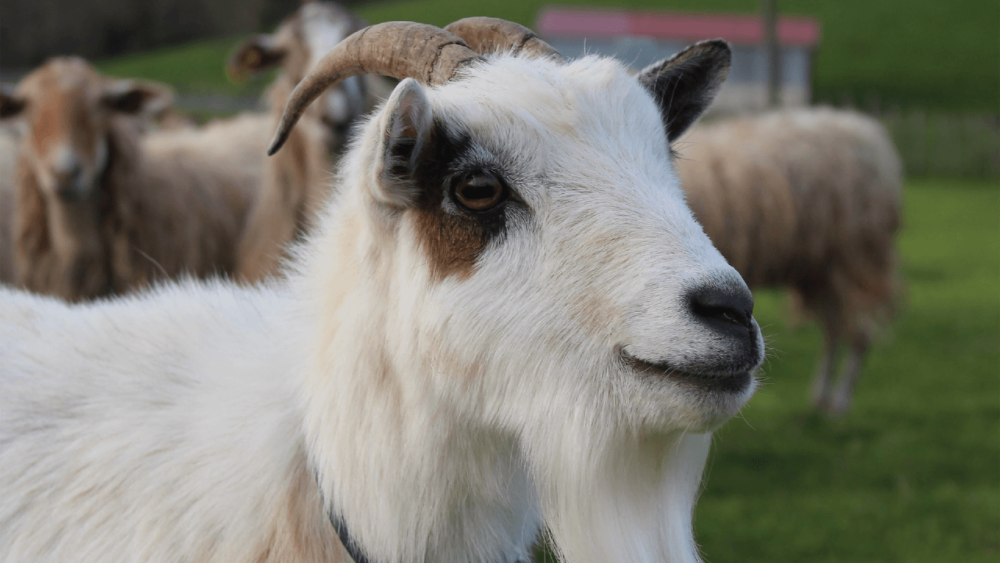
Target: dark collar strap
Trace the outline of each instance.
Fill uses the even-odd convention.
[[[361,551],[361,549],[351,536],[351,533],[347,531],[347,526],[342,518],[335,517],[331,511],[330,516],[330,523],[333,524],[333,529],[337,531],[337,535],[340,539],[340,543],[344,544],[344,548],[354,561],[354,563],[372,563]]]
[[[345,523],[341,518],[334,516],[333,512],[329,512],[329,517],[330,521],[336,532],[341,542],[352,559],[357,563],[373,563],[370,559],[365,556],[358,545],[353,539],[350,534]]]
[[[342,519],[334,516],[332,512],[329,515],[330,520],[341,542],[352,559],[357,563],[372,563],[361,551],[357,544],[350,535],[346,525]]]

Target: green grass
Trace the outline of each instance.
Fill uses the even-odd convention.
[[[917,106],[942,110],[996,112],[1000,103],[1000,3],[995,0],[880,0],[783,0],[778,4],[784,14],[816,16],[822,24],[822,42],[815,61],[814,98],[840,103],[847,97],[864,106],[872,96],[885,105]],[[409,0],[360,5],[357,11],[374,23],[391,20],[412,20],[441,25],[469,15],[492,15],[532,26],[538,9],[547,4],[600,5],[626,8],[704,12],[757,13],[759,0],[676,0],[666,3],[656,0],[479,0]],[[232,95],[256,95],[267,80],[257,80],[241,87],[227,82],[222,69],[227,56],[237,38],[202,41],[104,61],[97,66],[112,75],[142,77],[169,82],[183,92],[214,92]]]
[[[772,353],[766,372],[766,383],[742,415],[718,431],[707,480],[696,514],[696,533],[708,562],[907,562],[996,562],[1000,556],[1000,186],[949,181],[911,182],[906,191],[906,224],[900,242],[907,287],[905,312],[896,320],[889,335],[873,349],[858,389],[853,411],[843,419],[831,421],[811,413],[807,406],[809,386],[820,348],[820,331],[812,324],[792,328],[783,321],[781,296],[775,292],[758,292],[756,316],[770,338]]]
[[[235,84],[229,81],[225,74],[225,65],[230,52],[240,39],[236,38],[222,38],[197,41],[181,45],[132,54],[96,62],[94,66],[108,75],[125,78],[139,78],[155,80],[170,84],[180,92],[192,94],[215,94],[242,97],[256,97],[273,77],[269,72],[242,84]]]

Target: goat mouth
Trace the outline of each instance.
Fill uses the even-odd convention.
[[[697,372],[687,371],[673,367],[666,363],[658,363],[650,362],[636,358],[622,350],[621,357],[625,364],[638,374],[647,377],[661,377],[703,391],[731,394],[743,393],[752,384],[753,378],[751,371],[744,371],[732,373],[714,372]]]

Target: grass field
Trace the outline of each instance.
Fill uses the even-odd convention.
[[[231,96],[256,97],[273,77],[269,72],[244,84],[234,84],[227,79],[224,69],[229,53],[241,39],[237,37],[201,40],[174,47],[168,47],[95,62],[99,70],[110,75],[127,78],[142,78],[156,80],[170,84],[180,92],[198,94],[219,94]]]
[[[841,102],[846,96],[863,105],[873,96],[884,105],[918,106],[938,110],[996,112],[1000,98],[1000,50],[996,47],[1000,31],[1000,1],[960,0],[941,2],[934,0],[781,0],[778,5],[784,14],[816,16],[821,23],[822,41],[815,60],[814,90],[816,99]],[[643,9],[713,12],[757,13],[759,0],[616,0],[478,0],[405,0],[359,4],[356,9],[373,23],[403,19],[442,25],[469,15],[494,15],[532,26],[537,10],[545,4],[599,5]],[[222,72],[223,60],[238,38],[197,42],[101,62],[99,66],[112,75],[152,78],[172,83],[182,91],[227,93],[233,95],[256,95],[264,81],[238,87],[227,82]]]

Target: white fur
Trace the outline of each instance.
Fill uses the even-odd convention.
[[[340,515],[374,562],[525,562],[544,522],[565,562],[698,562],[690,521],[712,430],[749,399],[754,387],[723,401],[662,377],[642,377],[621,362],[622,351],[647,360],[679,362],[728,354],[726,343],[690,318],[683,295],[695,285],[745,287],[695,223],[675,179],[658,111],[650,95],[615,61],[590,57],[568,64],[500,56],[468,70],[465,78],[431,90],[406,79],[366,126],[343,162],[339,191],[283,284],[252,289],[209,283],[184,282],[114,301],[71,308],[43,298],[0,289],[0,561],[252,561],[275,528],[275,506],[293,479],[295,452],[306,452],[328,509]],[[435,117],[465,127],[481,149],[475,158],[501,160],[508,180],[530,210],[508,225],[507,237],[485,249],[470,276],[433,280],[413,215],[378,202],[380,152],[389,113],[407,91],[422,91]]]

